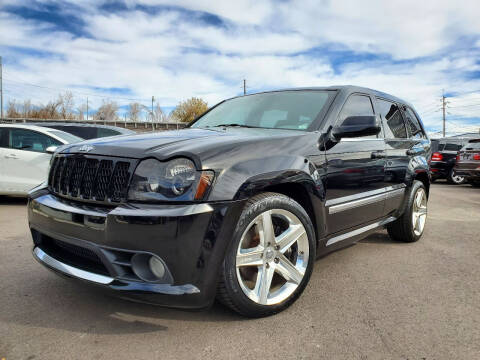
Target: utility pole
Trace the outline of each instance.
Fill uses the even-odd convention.
[[[2,58],[0,55],[0,110],[1,108],[0,120],[3,120],[4,116],[3,109],[3,74],[2,76],[3,70],[2,62]]]
[[[87,104],[86,115],[86,119],[88,122],[89,114],[88,116],[89,112],[89,108],[88,97],[87,98]]]
[[[443,89],[442,91],[442,101],[443,119],[443,137],[445,137],[446,117],[446,104],[447,104],[445,95]]]
[[[154,129],[154,114],[153,110],[154,104],[154,96],[152,96],[151,112],[152,120],[152,132]]]
[[[246,94],[246,79],[244,79],[243,82],[243,90],[245,96]]]

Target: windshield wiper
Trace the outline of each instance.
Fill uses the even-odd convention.
[[[235,127],[252,128],[261,128],[257,126],[248,125],[244,124],[231,123],[229,124],[221,124],[213,126],[214,127]]]

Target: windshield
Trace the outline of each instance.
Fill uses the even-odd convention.
[[[190,126],[193,128],[203,128],[221,126],[237,126],[267,128],[301,130],[306,131],[312,123],[329,102],[336,92],[333,91],[284,91],[280,92],[265,93],[240,97],[229,100],[217,106],[203,116]]]
[[[79,142],[85,140],[81,138],[71,134],[61,131],[53,130],[49,130],[48,133],[49,133],[56,136],[60,138],[68,143],[74,143]]]

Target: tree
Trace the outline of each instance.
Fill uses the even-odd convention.
[[[78,116],[77,114],[78,121],[79,120],[85,120],[85,114],[87,110],[88,109],[86,104],[84,103],[77,107]]]
[[[110,120],[115,120],[117,119],[117,115],[118,107],[117,103],[109,100],[103,100],[101,105],[94,116],[95,120],[101,120],[105,121]]]
[[[174,121],[183,122],[190,122],[208,110],[208,106],[206,102],[199,98],[192,97],[192,98],[185,101],[179,103],[177,106],[172,112],[171,116]]]
[[[132,121],[137,122],[139,119],[140,114],[142,110],[142,106],[140,103],[136,102],[133,102],[129,104],[128,111],[128,116],[131,122]]]
[[[8,103],[6,115],[7,118],[18,118],[21,116],[18,110],[18,107],[15,99],[11,99]]]
[[[73,108],[74,104],[73,95],[70,91],[66,91],[64,94],[60,94],[57,101],[59,105],[60,118],[64,119],[73,119],[74,117],[73,112]]]

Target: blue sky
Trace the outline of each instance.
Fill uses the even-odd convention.
[[[413,103],[430,131],[441,130],[440,98],[443,88],[449,99],[447,129],[453,131],[476,130],[480,125],[480,5],[477,1],[407,1],[397,2],[375,1],[271,0],[203,1],[199,0],[81,1],[74,2],[3,0],[0,6],[0,53],[3,57],[5,98],[30,99],[35,104],[46,103],[64,89],[72,90],[77,108],[85,102],[88,95],[90,108],[95,109],[106,98],[114,99],[123,109],[133,100],[149,105],[152,94],[167,111],[180,101],[193,96],[202,97],[211,105],[225,98],[242,94],[242,80],[247,79],[248,92],[288,87],[351,84],[370,87],[396,95]]]

